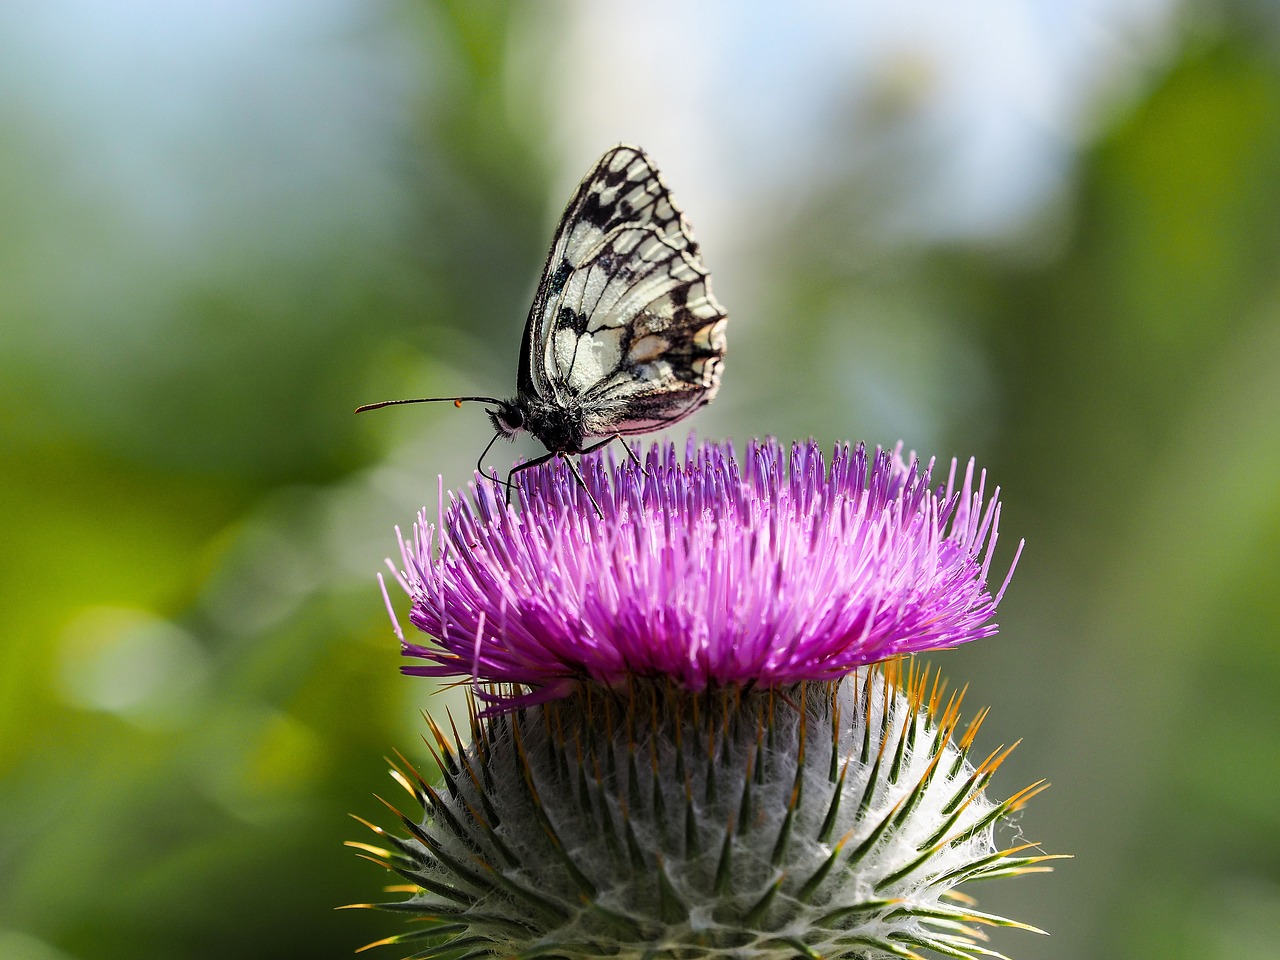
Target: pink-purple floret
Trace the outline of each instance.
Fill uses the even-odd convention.
[[[438,526],[421,513],[410,541],[401,540],[402,567],[392,572],[412,599],[410,622],[435,642],[409,643],[391,615],[405,655],[426,662],[402,668],[409,675],[471,678],[487,684],[518,685],[497,697],[499,707],[559,697],[583,679],[617,687],[633,676],[667,678],[693,691],[720,685],[774,686],[842,677],[860,666],[893,656],[955,646],[997,632],[992,617],[1018,556],[993,595],[987,584],[999,519],[998,487],[986,500],[984,472],[975,476],[972,460],[959,478],[954,460],[945,485],[930,490],[929,467],[904,462],[900,452],[838,446],[828,467],[816,442],[793,444],[789,454],[774,440],[750,443],[740,462],[728,444],[695,444],[691,438],[682,462],[672,444],[654,445],[647,452],[644,475],[628,460],[597,455],[583,458],[580,469],[603,517],[561,460],[516,475],[518,507],[506,507],[504,489],[486,478],[477,481],[469,497],[449,497]]]

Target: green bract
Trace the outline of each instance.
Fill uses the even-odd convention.
[[[944,957],[1001,956],[982,947],[980,925],[1026,926],[975,911],[954,889],[970,880],[1037,870],[1045,856],[998,849],[993,835],[1001,819],[1041,788],[1037,784],[998,804],[983,792],[1006,749],[975,763],[967,754],[977,724],[956,739],[960,701],[925,671],[902,672],[897,661],[834,681],[766,691],[689,693],[672,684],[635,681],[621,692],[586,683],[562,700],[489,716],[472,713],[469,738],[447,737],[433,724],[444,782],[437,789],[406,765],[395,775],[423,808],[423,816],[400,815],[404,837],[377,830],[382,846],[358,845],[413,885],[410,899],[381,905],[415,917],[414,929],[387,939],[419,957],[601,957],[696,960],[705,957],[914,957],[927,950]]]

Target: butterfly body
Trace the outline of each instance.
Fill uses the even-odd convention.
[[[691,229],[649,157],[638,147],[622,144],[608,150],[582,180],[561,217],[521,338],[516,398],[508,400],[480,397],[455,398],[486,402],[497,407],[488,411],[498,439],[529,432],[549,453],[515,468],[524,469],[551,457],[589,452],[612,438],[649,432],[679,421],[712,400],[719,388],[728,316],[711,292],[710,279]],[[367,405],[366,409],[414,400]]]
[[[497,409],[488,412],[496,433],[507,439],[511,439],[521,432],[528,432],[552,454],[576,454],[582,452],[584,443],[588,438],[585,412],[581,404],[572,402],[561,404],[544,401],[536,397],[518,397],[512,400],[498,402]]]

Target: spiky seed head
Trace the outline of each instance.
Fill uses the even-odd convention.
[[[746,693],[725,690],[691,693],[670,682],[633,681],[624,692],[582,683],[562,699],[508,712],[472,715],[469,739],[433,728],[443,784],[435,789],[404,763],[396,774],[423,810],[401,816],[402,836],[381,832],[383,847],[362,846],[407,882],[412,897],[381,906],[413,915],[416,929],[388,939],[417,957],[714,958],[859,958],[1000,956],[981,947],[983,925],[1024,926],[976,911],[955,888],[979,878],[1030,871],[1045,857],[996,848],[998,822],[1037,788],[998,804],[984,790],[1003,753],[977,761],[967,755],[973,732],[956,738],[960,701],[924,672],[893,665],[863,669],[845,679]]]

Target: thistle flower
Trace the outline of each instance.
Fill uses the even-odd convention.
[[[471,677],[475,694],[465,735],[430,722],[442,786],[434,786],[401,757],[392,774],[423,812],[397,815],[405,837],[372,826],[380,842],[354,845],[408,882],[388,889],[409,899],[380,905],[416,917],[416,929],[379,942],[412,945],[415,957],[856,958],[1002,956],[983,946],[982,925],[1031,927],[979,912],[956,886],[980,878],[1043,870],[1044,855],[996,847],[996,826],[1044,786],[1037,783],[999,803],[984,791],[1008,749],[975,761],[970,752],[982,714],[959,736],[961,697],[911,660],[888,659],[989,636],[999,594],[986,586],[1000,507],[972,466],[931,491],[928,471],[892,452],[839,448],[828,466],[813,443],[783,451],[771,441],[751,445],[740,466],[728,447],[691,444],[682,462],[670,446],[650,449],[643,474],[630,463],[585,462],[586,491],[554,463],[521,474],[516,510],[486,480],[441,510],[439,533],[421,516],[395,576],[412,598],[410,621],[436,644],[409,643],[395,624],[413,674]]]
[[[771,687],[844,676],[858,667],[897,655],[952,646],[995,633],[991,617],[1000,597],[987,591],[988,559],[997,539],[999,508],[996,496],[984,503],[985,479],[970,462],[958,487],[954,460],[944,488],[929,490],[929,469],[903,462],[900,449],[868,456],[864,446],[837,448],[828,470],[816,442],[792,446],[789,459],[776,442],[751,443],[741,466],[728,445],[689,446],[682,464],[672,446],[652,447],[643,472],[596,457],[584,462],[585,489],[561,463],[518,474],[519,513],[505,508],[500,487],[481,480],[471,499],[451,498],[439,533],[421,514],[410,542],[400,541],[403,571],[391,570],[412,600],[411,623],[436,641],[431,646],[407,642],[396,624],[405,655],[427,661],[403,672],[427,676],[464,676],[534,690],[522,703],[559,696],[583,678],[614,687],[633,677],[671,678],[687,691],[727,685]]]

